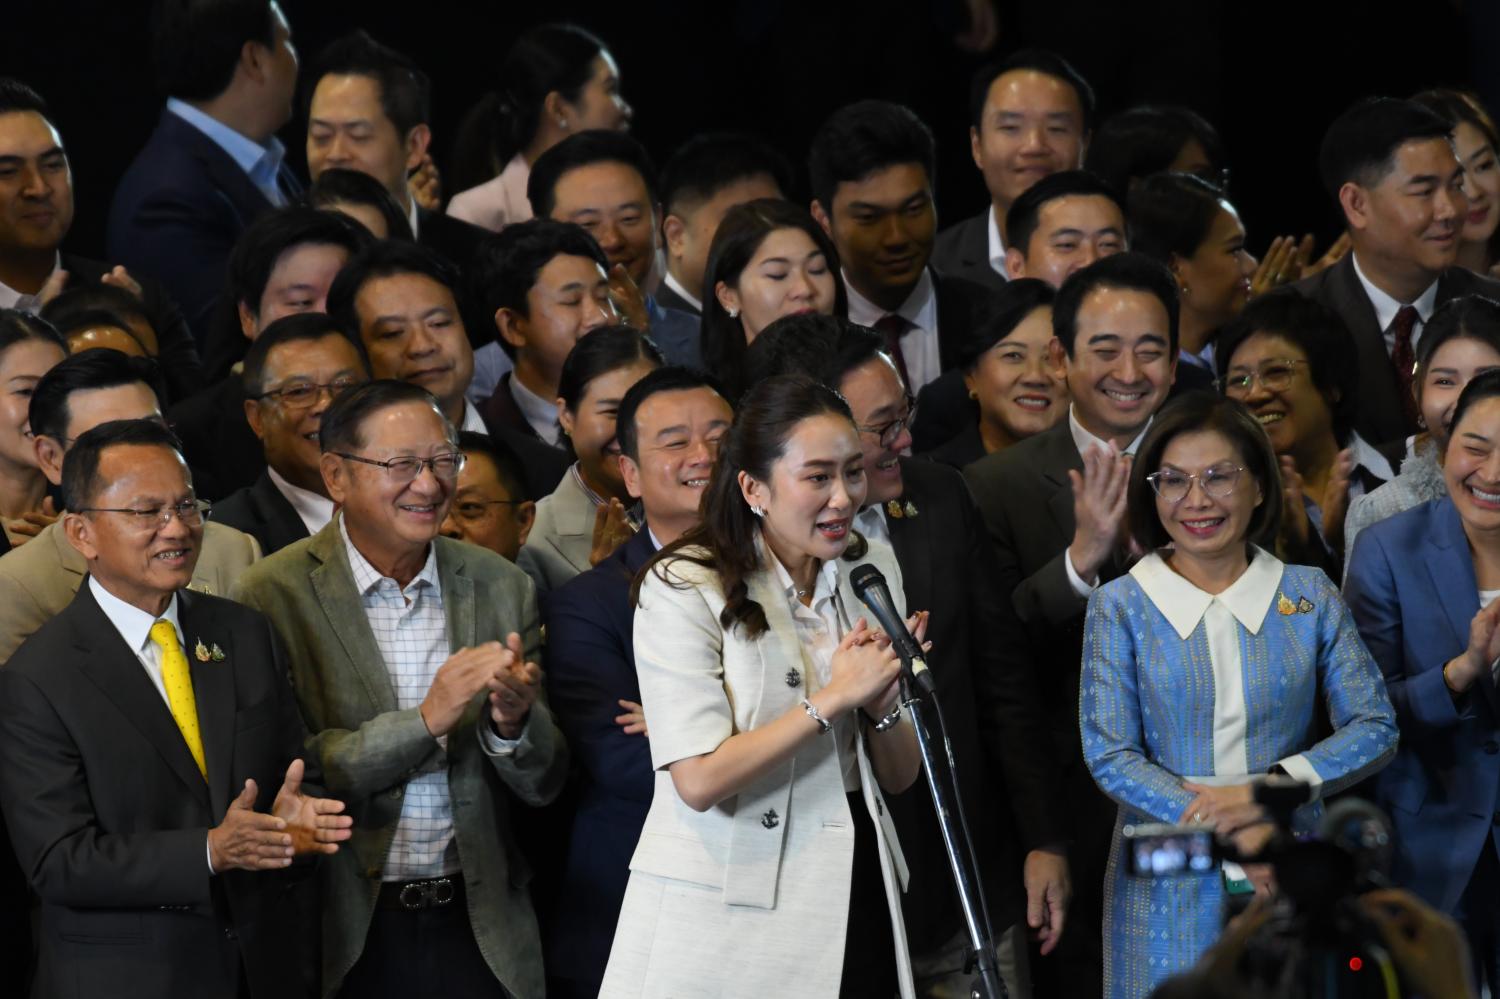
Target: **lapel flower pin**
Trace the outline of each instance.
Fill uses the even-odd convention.
[[[1296,611],[1300,614],[1305,614],[1312,613],[1316,606],[1304,596],[1299,598]]]
[[[1279,614],[1285,616],[1289,616],[1297,613],[1297,605],[1283,593],[1278,596],[1277,609]]]
[[[225,660],[226,655],[216,643],[211,646],[210,657],[214,662],[221,662]]]
[[[886,511],[889,516],[895,519],[912,519],[917,517],[919,512],[915,504],[909,500],[892,499],[886,503]]]
[[[210,661],[211,655],[210,651],[200,638],[196,642],[194,653],[196,659],[201,662],[206,662]]]

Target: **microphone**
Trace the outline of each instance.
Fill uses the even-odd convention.
[[[885,578],[875,566],[867,563],[856,567],[850,575],[851,585],[856,595],[867,607],[881,628],[889,636],[911,679],[924,695],[934,691],[935,682],[925,662],[923,650],[897,611]]]

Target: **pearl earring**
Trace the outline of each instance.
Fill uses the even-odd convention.
[[[758,518],[763,518],[765,514],[765,509],[757,505],[753,505],[749,507],[751,513]]]
[[[729,318],[733,319],[737,319],[740,311],[736,308],[728,308],[726,311]]]
[[[562,118],[558,118],[557,121],[558,127],[565,130],[569,128],[567,120]]]

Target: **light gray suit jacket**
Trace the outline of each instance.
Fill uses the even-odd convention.
[[[294,689],[311,734],[308,751],[320,760],[329,794],[345,801],[356,822],[352,841],[324,863],[324,996],[335,993],[363,950],[408,778],[444,753],[415,709],[400,710],[383,660],[358,596],[337,516],[324,530],[263,560],[236,588],[237,598],[268,615],[288,648]],[[486,698],[478,694],[447,742],[446,759],[458,853],[462,859],[470,921],[482,956],[509,993],[522,999],[541,999],[545,987],[539,936],[526,885],[531,874],[513,839],[507,789],[529,805],[543,805],[557,797],[568,769],[565,744],[544,701],[536,701],[514,754],[489,756],[476,735]],[[524,574],[501,556],[473,545],[440,537],[433,541],[452,651],[520,633],[529,659],[539,661],[539,625],[534,589]]]
[[[535,521],[517,560],[543,592],[555,590],[577,575],[590,569],[596,508],[571,472],[564,475],[556,490],[537,503]]]

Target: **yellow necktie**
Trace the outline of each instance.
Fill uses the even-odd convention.
[[[174,626],[169,621],[159,620],[151,628],[150,637],[161,651],[162,674],[171,713],[201,773],[207,780],[206,765],[189,665]]]

